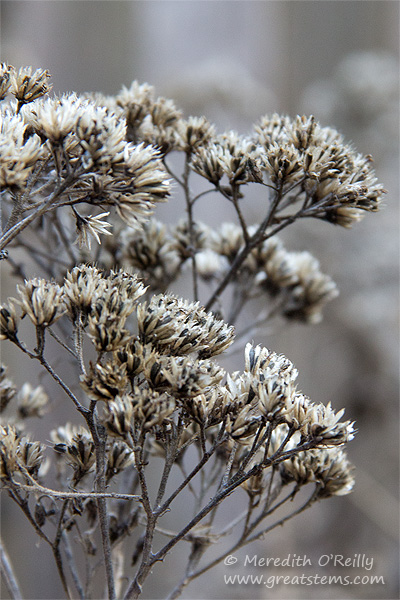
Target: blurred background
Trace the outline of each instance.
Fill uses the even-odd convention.
[[[157,94],[172,98],[185,115],[206,115],[220,130],[233,129],[245,134],[264,113],[313,114],[323,124],[335,127],[363,153],[373,155],[377,175],[388,191],[383,211],[367,217],[350,232],[325,223],[299,223],[282,236],[289,250],[310,250],[320,261],[322,270],[334,278],[342,295],[326,308],[323,323],[305,327],[299,325],[254,337],[254,341],[287,355],[299,370],[299,387],[316,402],[332,402],[335,409],[346,408],[346,418],[356,421],[359,432],[347,451],[356,468],[356,488],[350,496],[324,501],[253,546],[238,552],[238,564],[242,566],[246,554],[266,557],[309,556],[315,565],[321,555],[365,555],[374,561],[372,570],[361,574],[383,576],[385,584],[349,586],[281,586],[272,590],[258,586],[226,586],[222,575],[233,573],[222,565],[192,584],[183,594],[186,599],[241,598],[358,598],[390,599],[399,597],[398,572],[399,407],[398,396],[399,82],[399,2],[389,1],[190,1],[2,0],[1,5],[1,59],[17,67],[28,65],[49,69],[55,93],[97,91],[112,95],[135,79],[155,85]],[[3,499],[2,533],[26,599],[63,597],[53,577],[52,558],[34,536],[23,516]],[[163,598],[182,555],[158,566],[144,598]],[[21,370],[17,352],[5,357],[10,348],[4,345],[2,360],[10,365],[10,374],[18,385],[26,381],[33,364]],[[2,300],[14,292],[4,268],[2,275]],[[257,202],[248,206],[248,222],[258,221]],[[168,220],[177,219],[183,207],[168,207]],[[318,565],[306,574],[327,574]],[[283,572],[294,576],[305,571],[297,568]],[[242,368],[240,356],[233,368]],[[267,574],[284,574],[276,568]]]

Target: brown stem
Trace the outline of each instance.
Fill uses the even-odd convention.
[[[105,451],[106,447],[107,433],[104,427],[95,421],[95,412],[96,402],[92,400],[89,411],[85,418],[92,436],[95,447],[96,461],[95,488],[97,492],[104,493],[106,488],[106,479],[105,475],[106,467],[106,455]],[[109,519],[106,500],[104,497],[97,497],[97,503],[104,559],[105,566],[109,600],[115,600],[116,598],[113,568],[111,544],[109,534]]]

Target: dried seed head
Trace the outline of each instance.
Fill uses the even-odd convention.
[[[15,193],[16,189],[24,190],[28,179],[31,175],[36,164],[47,153],[38,135],[27,135],[27,126],[20,114],[17,115],[11,111],[5,110],[1,116],[0,121],[0,189],[11,188]]]
[[[345,453],[340,448],[317,448],[305,452],[301,452],[282,462],[282,476],[284,481],[295,481],[301,485],[313,482],[317,484],[318,494],[318,498],[327,498],[336,495],[345,495],[351,492],[354,485],[353,469],[348,461]]]
[[[273,184],[280,187],[287,186],[291,186],[299,182],[304,176],[304,172],[302,156],[298,149],[293,146],[288,145],[283,147],[277,143],[273,143],[269,148],[263,162],[263,168],[269,176]]]
[[[8,305],[6,304],[0,305],[0,340],[10,339],[11,340],[16,339],[16,334],[17,336],[19,318],[18,318],[15,307],[11,300]]]
[[[130,228],[126,228],[121,235],[121,246],[124,259],[130,265],[139,271],[141,275],[152,289],[159,291],[167,287],[175,278],[179,272],[180,264],[178,253],[175,249],[172,236],[167,232],[167,227],[153,217],[144,223],[140,230],[134,231]]]
[[[87,323],[87,319],[97,301],[101,299],[103,293],[107,286],[106,282],[102,276],[102,273],[95,267],[87,265],[80,265],[72,269],[66,276],[63,288],[64,292],[64,299],[66,304],[68,316],[75,322],[79,319],[83,325]]]
[[[190,117],[186,120],[182,119],[178,122],[177,132],[178,142],[181,149],[188,153],[192,152],[198,148],[203,146],[210,142],[215,135],[215,129],[213,125],[211,125],[205,117]]]
[[[198,395],[202,393],[207,393],[221,382],[225,374],[224,370],[210,360],[191,359],[190,357],[177,357],[160,355],[158,356],[153,356],[146,362],[144,373],[150,387],[156,390],[167,390],[177,398],[190,398]]]
[[[223,164],[221,155],[222,153],[220,148],[214,142],[205,147],[202,146],[196,149],[196,151],[192,157],[190,165],[195,172],[209,181],[217,187],[224,174]]]
[[[228,417],[228,420],[226,429],[233,439],[240,442],[244,441],[246,443],[248,438],[255,435],[258,430],[263,426],[263,420],[261,416],[256,414],[253,407],[249,405],[242,407],[236,415]]]
[[[145,365],[149,358],[157,355],[152,348],[151,344],[143,345],[137,338],[132,338],[124,347],[121,347],[115,352],[114,357],[118,363],[125,366],[127,375],[130,379],[140,374],[143,370]]]
[[[301,252],[297,253],[288,253],[293,272],[296,273],[297,281],[290,293],[290,297],[283,311],[285,316],[291,319],[295,319],[311,323],[315,323],[320,321],[322,317],[322,310],[326,303],[331,301],[338,296],[339,292],[335,283],[330,277],[322,273],[319,268],[319,263],[309,252]]]
[[[354,423],[349,421],[339,422],[344,413],[344,408],[335,414],[329,402],[325,407],[323,404],[314,404],[306,397],[301,394],[293,394],[291,398],[286,398],[286,404],[284,412],[284,417],[287,424],[299,430],[303,436],[317,440],[319,444],[328,446],[341,445],[353,439],[355,434]]]
[[[183,405],[191,420],[193,420],[197,423],[201,424],[205,427],[211,427],[222,422],[225,417],[229,413],[231,408],[229,395],[225,389],[218,386],[217,388],[212,389],[206,394],[200,394],[191,398],[185,398],[183,401]]]
[[[194,223],[191,229],[186,220],[180,220],[172,230],[173,246],[174,250],[178,253],[179,257],[183,261],[187,259],[200,250],[206,250],[216,235],[212,228],[201,222]]]
[[[15,97],[19,101],[20,105],[31,102],[36,99],[48,93],[52,87],[48,82],[50,75],[48,70],[38,69],[32,73],[32,67],[22,67],[17,71],[13,70],[10,72],[11,84],[11,92]]]
[[[123,471],[126,468],[134,464],[134,452],[123,442],[117,442],[113,442],[108,451],[107,457],[106,478],[107,483],[116,475]]]
[[[128,384],[125,366],[118,365],[114,362],[110,361],[103,365],[90,363],[90,368],[87,375],[82,375],[80,379],[81,386],[90,398],[94,400],[107,402],[114,399],[118,395],[122,395]]]
[[[78,482],[93,469],[95,462],[95,448],[94,443],[89,434],[86,432],[84,433],[78,433],[74,435],[71,441],[64,449],[65,458],[68,463],[74,469],[74,485]],[[56,451],[60,452],[60,446],[58,446]]]
[[[140,125],[139,137],[146,143],[159,148],[163,155],[177,147],[177,128],[181,115],[181,111],[177,110],[172,100],[159,97],[153,102],[149,108],[148,113]]]
[[[17,389],[12,380],[6,377],[7,371],[7,367],[1,363],[0,368],[0,413],[3,412],[9,403],[17,393]]]
[[[321,484],[318,496],[321,498],[327,498],[333,496],[340,496],[349,494],[352,490],[355,482],[353,473],[354,469],[352,465],[348,460],[345,452],[339,448],[327,448],[322,450],[320,457],[320,468],[318,474],[318,480]]]
[[[209,248],[198,252],[195,257],[197,273],[206,281],[211,281],[215,279],[219,280],[223,274],[227,273],[229,269],[229,263],[227,259],[216,252]]]
[[[20,443],[18,447],[17,458],[19,463],[23,465],[27,470],[29,474],[35,477],[38,474],[39,470],[43,463],[43,455],[45,448],[45,446],[38,442],[31,442],[25,438],[22,438]]]
[[[116,105],[121,108],[127,123],[127,140],[137,143],[139,134],[138,131],[145,117],[150,114],[151,107],[154,102],[154,87],[146,83],[140,85],[137,81],[133,81],[129,89],[124,86],[121,91],[116,97]]]
[[[220,148],[219,153],[221,165],[224,172],[227,176],[231,186],[244,184],[250,181],[255,181],[254,172],[258,170],[260,162],[256,145],[253,140],[240,135],[233,131],[219,135],[216,141]],[[249,170],[249,161],[253,168]]]
[[[161,426],[167,418],[171,416],[175,409],[175,400],[168,393],[160,393],[149,388],[136,388],[133,390],[134,402],[134,408],[133,417],[135,426],[141,428],[147,431],[156,426]]]
[[[124,149],[124,158],[120,173],[116,171],[114,175],[105,179],[103,184],[104,200],[116,206],[117,212],[121,219],[130,226],[136,228],[151,215],[156,203],[166,201],[170,191],[170,181],[168,175],[161,162],[159,151],[151,146],[147,146],[143,143],[137,146],[127,142]]]
[[[55,283],[37,278],[25,281],[24,285],[18,285],[17,288],[20,298],[15,300],[20,306],[22,310],[22,315],[28,315],[32,322],[37,326],[42,326],[46,327],[52,324],[64,314],[65,310],[63,295],[63,290]]]
[[[130,332],[123,327],[124,318],[120,321],[117,317],[111,317],[111,316],[100,318],[96,315],[92,316],[90,315],[88,319],[88,334],[93,342],[97,352],[110,352],[115,351],[125,345],[131,336]]]
[[[111,168],[118,164],[123,162],[125,146],[126,146],[126,123],[114,114],[110,113],[107,108],[93,105],[88,105],[86,110],[80,115],[76,123],[75,133],[84,151],[84,157],[85,163],[91,164],[99,170],[106,172]]]
[[[25,383],[20,390],[17,397],[18,403],[18,414],[20,418],[37,417],[41,417],[45,413],[49,400],[48,396],[41,386],[35,387],[34,389],[30,383]]]
[[[72,425],[68,422],[65,426],[61,426],[50,433],[51,438],[54,443],[54,450],[60,458],[62,457],[74,470],[74,477],[73,482],[75,486],[82,478],[92,470],[95,462],[95,446],[88,430],[81,426]]]
[[[14,426],[8,425],[4,427],[0,425],[0,478],[7,480],[12,478],[17,468],[17,454],[20,441],[20,434]]]
[[[54,447],[55,451],[61,454],[65,451],[65,447],[71,444],[74,437],[78,435],[78,434],[90,438],[89,431],[81,425],[74,425],[68,422],[65,426],[60,426],[56,429],[53,429],[50,433],[50,437],[52,441],[55,445]]]
[[[51,144],[58,145],[63,144],[67,137],[75,133],[76,124],[82,114],[93,106],[90,102],[79,97],[74,93],[70,93],[62,96],[38,101],[23,108],[24,119],[41,138],[45,140],[49,140]],[[75,140],[74,146],[76,146],[76,137]]]
[[[107,430],[111,435],[125,439],[131,432],[134,406],[132,401],[132,397],[128,394],[124,394],[124,395],[116,397],[105,405],[104,408],[102,420]]]
[[[131,275],[122,271],[117,272],[111,271],[108,276],[103,275],[105,286],[102,290],[102,294],[92,303],[91,312],[88,317],[89,335],[92,339],[95,345],[97,351],[114,351],[125,345],[131,334],[124,326],[126,319],[134,310],[138,300],[145,293],[145,288],[141,282],[135,275]]]
[[[12,479],[15,473],[25,468],[31,476],[35,477],[43,463],[43,458],[44,446],[38,442],[31,442],[26,438],[21,436],[20,432],[13,426],[8,425],[5,427],[0,426],[0,477],[3,479]]]
[[[107,429],[112,435],[126,439],[129,434],[135,439],[137,434],[143,431],[148,431],[156,426],[161,426],[164,422],[175,410],[175,402],[173,398],[165,393],[160,393],[146,387],[139,387],[135,386],[132,392],[124,395],[107,404],[104,414],[104,423]]]
[[[138,318],[139,334],[145,341],[154,345],[159,351],[175,355],[183,355],[198,352],[202,358],[210,357],[220,353],[230,346],[234,339],[234,328],[226,324],[221,320],[216,319],[212,313],[208,313],[197,303],[188,302],[171,295],[166,294],[154,296],[148,304],[138,306]]]
[[[4,99],[9,92],[11,84],[11,74],[14,70],[14,67],[5,63],[1,63],[0,68],[0,102]]]
[[[283,355],[279,355],[259,345],[255,347],[249,343],[245,346],[245,370],[257,377],[261,383],[269,378],[274,377],[286,383],[293,383],[297,378],[298,372],[290,360]]]

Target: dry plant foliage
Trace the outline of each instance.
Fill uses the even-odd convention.
[[[71,423],[62,423],[48,434],[46,443],[32,440],[27,430],[29,419],[48,415],[49,398],[43,388],[26,383],[18,391],[3,366],[1,372],[1,407],[4,415],[0,441],[2,485],[50,549],[67,598],[90,598],[96,594],[101,566],[108,598],[137,598],[148,575],[180,541],[189,545],[187,564],[167,598],[177,598],[185,586],[241,547],[256,540],[321,499],[351,492],[354,477],[343,447],[354,435],[353,423],[342,420],[344,411],[313,402],[296,387],[297,370],[289,359],[257,344],[245,343],[243,371],[227,373],[215,359],[235,342],[234,325],[251,298],[264,297],[266,309],[257,323],[248,325],[248,335],[273,317],[310,323],[320,320],[324,305],[338,294],[335,284],[309,252],[289,252],[276,234],[299,219],[314,218],[349,228],[367,213],[377,211],[384,192],[373,171],[371,157],[358,154],[335,129],[320,126],[313,117],[263,116],[247,137],[231,131],[219,135],[205,117],[184,118],[171,100],[156,97],[153,87],[135,82],[112,98],[99,94],[51,96],[48,71],[1,65],[0,181],[2,200],[1,252],[18,282],[16,295],[1,305],[0,337],[34,360],[59,385],[60,393],[51,404],[71,403]],[[210,226],[195,217],[204,196],[213,193],[235,210],[236,222]],[[186,206],[185,216],[177,223],[166,225],[152,216],[156,206],[181,190]],[[265,215],[258,224],[248,224],[242,201],[248,186],[256,186],[265,201]],[[219,521],[220,506],[233,492],[247,498],[247,508],[222,527]],[[183,498],[192,516],[175,531],[168,529],[168,515]],[[50,338],[71,366],[67,377],[58,373],[47,350]],[[171,293],[175,283],[190,275],[192,299],[186,300]],[[9,589],[19,598],[18,584],[9,562],[1,565]],[[207,558],[207,549],[227,537],[216,558]],[[23,338],[28,324],[36,333],[34,349]],[[295,504],[304,485],[310,490],[306,500]],[[88,562],[82,569],[76,554],[83,551]],[[28,269],[42,276],[28,277]]]

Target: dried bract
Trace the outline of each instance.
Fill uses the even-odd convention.
[[[12,70],[10,74],[11,86],[11,92],[21,105],[31,102],[49,92],[52,86],[48,82],[50,75],[48,70],[38,69],[32,73],[32,67],[21,67],[18,71]]]
[[[80,381],[81,386],[90,398],[94,400],[107,402],[114,399],[118,395],[122,394],[126,388],[128,383],[125,368],[118,365],[111,361],[103,365],[91,363],[90,368],[87,374],[81,376]]]
[[[16,309],[12,301],[10,301],[8,305],[4,304],[0,305],[0,340],[10,339],[11,340],[15,340],[18,329],[19,318],[17,314]]]
[[[22,316],[28,315],[32,322],[37,326],[42,326],[46,327],[52,324],[60,318],[65,311],[65,307],[63,299],[63,289],[55,283],[37,278],[26,280],[24,285],[18,285],[17,288],[20,298],[13,301],[19,304],[22,310]]]

